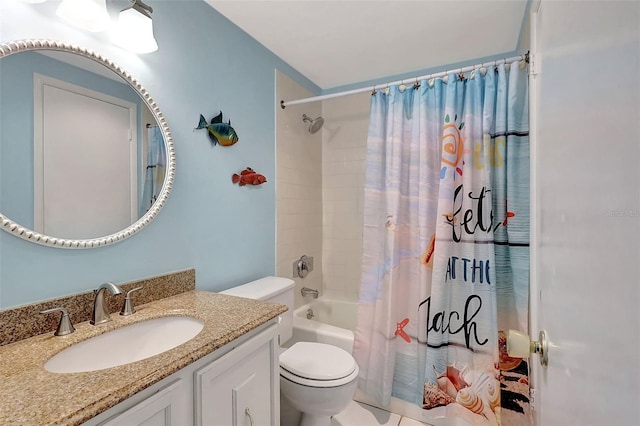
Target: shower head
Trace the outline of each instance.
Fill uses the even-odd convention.
[[[308,130],[309,134],[314,134],[319,131],[322,127],[324,123],[324,118],[321,116],[317,117],[316,119],[312,119],[305,114],[303,114],[302,119],[303,117],[303,122],[310,122],[310,124]]]

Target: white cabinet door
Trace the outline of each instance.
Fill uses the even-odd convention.
[[[277,326],[272,326],[251,340],[237,347],[219,359],[212,362],[195,373],[196,424],[200,426],[279,426],[279,369],[277,357],[277,334],[273,331]]]
[[[183,426],[189,423],[191,406],[190,401],[184,397],[187,393],[185,387],[184,380],[178,379],[124,412],[103,423],[102,426]]]

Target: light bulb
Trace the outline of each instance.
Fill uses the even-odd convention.
[[[103,31],[107,28],[110,21],[109,15],[106,9],[106,0],[64,0],[55,13],[69,23],[75,26],[91,32],[96,32]]]
[[[151,18],[139,12],[133,8],[129,8],[120,12],[113,37],[113,42],[117,45],[132,52],[141,54],[156,51],[158,46],[153,34],[153,22]]]

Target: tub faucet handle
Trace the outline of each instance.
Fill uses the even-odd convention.
[[[313,257],[308,256],[304,255],[298,260],[294,261],[293,266],[293,272],[295,277],[305,278],[309,273],[309,272],[313,271]]]
[[[60,311],[62,313],[57,329],[54,334],[56,336],[62,336],[67,335],[72,333],[76,330],[71,322],[69,314],[66,308],[62,307],[55,307],[57,308],[48,309],[40,312],[40,314],[46,314]]]
[[[125,316],[131,315],[131,314],[135,313],[135,309],[132,302],[131,298],[131,294],[136,291],[142,290],[145,287],[141,286],[133,289],[127,292],[126,295],[124,303],[120,312],[120,315]]]

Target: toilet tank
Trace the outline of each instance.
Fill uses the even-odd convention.
[[[280,345],[284,345],[292,336],[293,330],[294,291],[295,282],[292,279],[269,276],[219,292],[223,294],[276,303],[286,305],[289,309],[280,316],[279,327]]]

